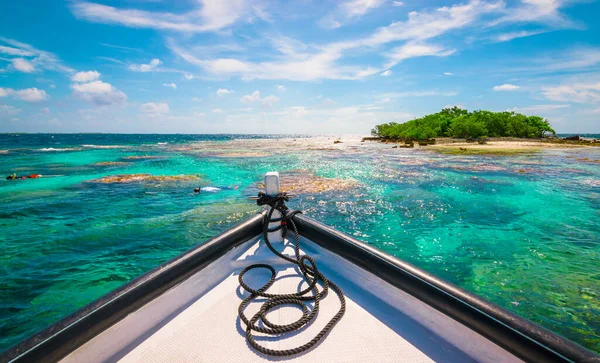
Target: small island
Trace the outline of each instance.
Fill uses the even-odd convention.
[[[399,148],[413,148],[416,142],[419,146],[432,146],[444,152],[455,153],[494,153],[498,154],[528,151],[534,151],[541,148],[554,147],[600,146],[600,140],[586,139],[578,137],[558,138],[555,131],[547,120],[539,116],[529,116],[509,111],[497,112],[482,110],[470,111],[456,107],[443,109],[439,112],[401,123],[394,122],[376,125],[371,132],[373,137],[363,140],[375,140],[385,142],[400,142]]]

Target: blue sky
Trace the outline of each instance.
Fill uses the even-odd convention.
[[[454,105],[470,109],[509,110],[547,117],[559,132],[600,132],[600,1],[554,0],[389,1],[385,0],[310,1],[177,0],[19,1],[3,2],[0,6],[0,132],[284,133],[367,133],[377,123],[407,120]]]

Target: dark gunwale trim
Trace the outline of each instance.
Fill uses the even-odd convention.
[[[600,362],[600,356],[546,329],[420,269],[336,230],[304,216],[298,215],[294,218],[301,235],[411,295],[482,335],[525,361],[555,361]],[[262,233],[263,214],[258,214],[201,245],[197,246],[100,298],[6,351],[0,355],[0,362],[40,362],[57,361],[70,353],[89,340],[172,287],[183,281],[244,242]]]
[[[514,314],[498,306],[406,262],[389,255],[367,244],[323,224],[301,215],[296,215],[294,219],[300,234],[308,239],[413,296],[439,311],[475,331],[525,361],[538,362],[568,361],[581,362],[600,362],[600,356],[575,343],[552,332],[524,318]]]
[[[263,214],[258,214],[200,245],[189,250],[89,304],[84,307],[25,340],[0,355],[0,362],[52,362],[61,359],[95,336],[169,289],[205,267],[222,256],[231,249],[250,239],[258,236],[262,230]]]

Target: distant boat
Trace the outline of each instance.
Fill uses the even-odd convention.
[[[295,362],[465,362],[469,361],[492,362],[600,362],[600,356],[550,331],[395,257],[302,215],[280,219],[279,209],[275,209],[269,219],[266,212],[260,213],[102,297],[2,354],[0,361],[29,362],[251,362],[291,360]],[[345,297],[345,311],[342,297],[330,291],[319,303],[319,313],[292,333],[267,336],[252,332],[252,341],[247,340],[248,327],[238,315],[238,309],[251,318],[264,301],[240,305],[248,295],[238,284],[240,280],[262,293],[293,294],[309,286],[310,279],[304,279],[298,266],[275,255],[265,243],[265,235],[274,248],[290,260],[296,259],[293,229],[288,224],[296,225],[300,238],[300,255],[312,256],[316,263],[312,268],[308,258],[300,257],[305,270],[317,270],[337,285]],[[314,307],[314,301],[301,309],[290,307],[289,302],[266,313],[269,320],[251,324],[259,329],[302,321]],[[287,196],[279,194],[279,174],[269,172],[265,177],[266,194],[260,198],[281,201]],[[327,326],[331,329],[312,345],[302,351],[297,347],[304,347]],[[249,264],[257,264],[254,271],[243,272]],[[268,280],[273,284],[267,289],[260,289]],[[272,268],[276,278],[264,273]],[[281,232],[287,228],[287,239]],[[339,319],[329,325],[333,316]]]

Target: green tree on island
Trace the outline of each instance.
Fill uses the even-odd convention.
[[[444,109],[440,112],[415,119],[402,123],[393,122],[385,124],[376,125],[372,132],[374,136],[393,139],[404,139],[421,140],[438,137],[470,138],[497,137],[540,138],[548,134],[555,134],[548,121],[538,116],[528,116],[513,112],[495,112],[480,110],[471,112],[457,107]]]

